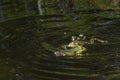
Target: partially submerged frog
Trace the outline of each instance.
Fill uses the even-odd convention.
[[[84,53],[88,50],[86,48],[81,45],[78,45],[80,44],[76,41],[77,42],[72,42],[67,45],[67,47],[71,48],[69,49],[62,49],[58,51],[56,51],[53,53],[57,56],[81,56],[83,52]]]
[[[46,47],[46,51],[47,50],[54,52],[55,55],[58,56],[83,56],[86,52],[87,54],[87,50],[85,46],[84,48],[84,45],[89,44],[94,44],[96,40],[97,41],[101,43],[106,43],[108,42],[97,38],[92,38],[88,41],[86,40],[86,36],[85,36],[82,34],[81,33],[78,37],[76,36],[72,36],[72,41],[67,45],[63,45],[59,48],[55,48],[52,46],[46,43],[44,43],[42,44],[45,49]]]
[[[53,53],[57,56],[82,56],[84,52],[85,54],[87,50],[84,46],[84,45],[86,42],[85,41],[81,41],[79,40],[84,40],[82,39],[86,37],[82,36],[80,37],[72,36],[72,41],[67,45],[63,45],[62,48],[64,48],[58,51],[56,51]],[[81,38],[81,37],[82,37],[82,38]]]
[[[108,42],[97,38],[92,38],[88,41],[86,41],[86,36],[82,35],[84,34],[79,34],[78,38],[77,36],[72,36],[72,41],[67,45],[63,45],[62,47],[63,49],[56,51],[53,53],[57,56],[81,56],[85,54],[86,52],[87,54],[87,50],[85,46],[84,48],[84,45],[89,44],[94,44],[96,41],[100,43],[106,43]]]

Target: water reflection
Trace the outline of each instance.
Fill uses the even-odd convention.
[[[2,41],[0,45],[1,45],[0,52],[1,52],[0,57],[1,66],[0,67],[0,79],[5,80],[57,80],[119,80],[120,66],[119,64],[120,60],[120,51],[119,47],[120,45],[119,40],[120,42],[119,33],[120,35],[119,27],[116,19],[104,19],[102,18],[92,21],[91,20],[87,14],[83,14],[83,15],[80,20],[69,21],[65,22],[50,22],[42,23],[36,26],[36,24],[30,23],[25,22],[25,24],[17,24],[17,27],[16,25],[14,21],[13,20],[14,26],[12,23],[12,29],[11,27],[8,23],[3,25],[2,23],[1,26],[2,27],[6,28],[3,30],[6,34],[10,34],[11,36]],[[41,45],[42,42],[46,42],[51,44],[56,47],[58,47],[63,44],[68,44],[71,40],[71,36],[73,35],[77,35],[80,33],[84,33],[89,37],[94,36],[92,37],[97,37],[104,40],[108,40],[110,44],[99,45],[101,44],[96,44],[93,46],[87,46],[87,48],[89,48],[87,55],[83,56],[82,58],[64,57],[56,57],[52,52],[47,50],[43,47]],[[64,35],[65,31],[68,34]],[[107,22],[110,21],[110,24]]]

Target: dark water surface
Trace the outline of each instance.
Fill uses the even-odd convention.
[[[50,17],[48,16],[40,18],[40,16],[37,20],[35,16],[22,18],[14,20],[9,20],[1,23],[0,26],[0,76],[0,80],[120,80],[120,23],[119,14],[111,13],[99,13],[95,14],[79,14],[76,16],[70,16],[73,18],[69,20],[62,16],[58,16]],[[108,45],[102,44],[104,45],[97,44],[93,46],[92,45],[88,46],[88,55],[79,58],[71,57],[57,57],[51,52],[44,49],[41,45],[42,42],[46,42],[56,47],[59,47],[60,45],[69,43],[71,40],[71,36],[73,35],[77,36],[80,32],[84,34],[88,37],[96,37],[108,41]],[[65,36],[64,33],[68,33]]]

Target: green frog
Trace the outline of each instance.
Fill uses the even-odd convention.
[[[56,51],[53,53],[57,56],[83,56],[81,55],[87,51],[87,50],[84,46],[83,48],[83,44],[79,44],[79,42],[77,41],[73,41],[75,42],[71,42],[66,46],[70,48],[71,49],[61,49],[57,51]]]
[[[58,56],[83,56],[81,55],[87,51],[87,50],[83,45],[83,43],[79,41],[73,41],[71,42],[67,45],[65,45],[65,48],[55,48],[51,45],[47,43],[43,42],[45,43],[42,43],[43,47],[47,50],[54,52],[55,55]]]
[[[85,46],[84,48],[84,45],[89,44],[94,44],[95,42],[96,41],[97,41],[101,43],[105,43],[106,41],[96,38],[92,38],[88,41],[85,40],[86,36],[82,35],[79,36],[81,37],[72,36],[72,40],[68,45],[64,45],[59,48],[55,48],[51,45],[47,43],[42,43],[43,47],[47,50],[54,52],[55,55],[58,56],[81,56],[85,54],[83,53],[87,53],[87,50]]]

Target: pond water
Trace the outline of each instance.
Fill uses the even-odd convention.
[[[120,14],[118,12],[117,14],[113,12],[110,13],[108,12],[104,13],[80,14],[75,15],[71,15],[71,19],[66,19],[65,17],[61,16],[56,16],[52,17],[48,16],[41,17],[35,16],[26,17],[18,19],[5,21],[0,24],[0,39],[1,37],[0,44],[0,79],[3,80],[120,80],[120,26],[120,21],[119,16]],[[92,46],[92,45],[88,46],[88,54],[79,58],[77,57],[56,57],[53,53],[53,52],[47,50],[43,47],[42,47],[41,43],[46,42],[54,46],[54,47],[58,47],[64,44],[68,44],[71,40],[71,36],[73,35],[77,36],[81,33],[82,33],[86,35],[88,38],[95,37],[108,41],[108,45],[102,44],[104,45],[97,44]]]

